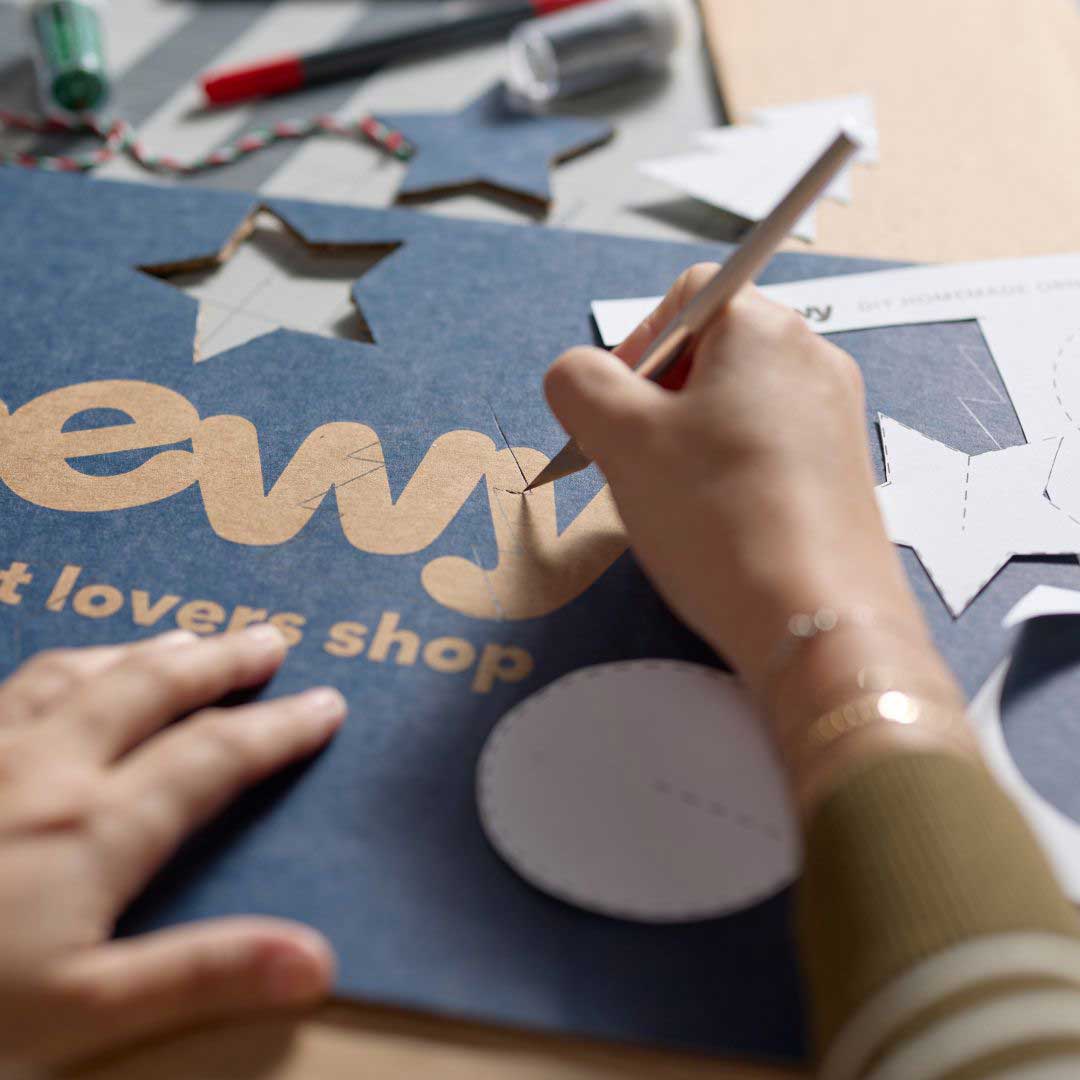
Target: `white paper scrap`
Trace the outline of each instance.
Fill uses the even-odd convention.
[[[1061,440],[1051,439],[972,456],[953,449],[883,415],[880,420],[887,481],[877,489],[878,500],[891,540],[913,548],[952,613],[957,616],[1013,556],[1072,554],[1080,552],[1080,525],[1056,508],[1046,496],[1046,483]]]
[[[757,221],[766,216],[779,202],[798,178],[800,171],[797,164],[792,168],[778,167],[777,156],[767,153],[745,159],[742,154],[728,154],[705,151],[697,151],[671,157],[646,161],[639,164],[640,171],[687,194],[751,221]],[[801,239],[813,240],[815,236],[815,216],[812,208],[797,223],[792,232]]]
[[[864,144],[854,160],[867,164],[877,163],[879,159],[877,120],[872,96],[863,92],[839,97],[813,100],[751,110],[750,118],[757,123],[767,125],[797,125],[803,127],[823,126],[834,131],[841,126],[853,126]]]
[[[482,754],[476,779],[481,822],[496,851],[528,881],[551,895],[596,913],[648,922],[678,922],[716,917],[752,905],[780,890],[794,878],[800,860],[798,837],[781,773],[763,729],[740,684],[731,675],[696,664],[663,660],[643,660],[599,665],[567,675],[514,707],[495,727]]]
[[[839,126],[814,126],[807,128],[795,126],[776,128],[729,126],[698,133],[695,138],[701,147],[725,155],[726,168],[725,199],[737,182],[751,184],[758,183],[763,173],[775,177],[777,185],[787,185],[778,193],[777,202],[791,185],[821,154],[836,137]],[[853,195],[851,172],[852,166],[848,164],[824,191],[822,195],[849,204]]]
[[[1002,622],[1002,627],[1009,628],[1039,617],[1058,615],[1080,615],[1080,591],[1051,586],[1039,585],[1030,591],[1009,610]]]
[[[850,128],[863,144],[854,161],[866,164],[878,160],[878,140],[873,103],[867,94],[853,94],[842,97],[802,102],[756,110],[752,115],[753,123],[728,126],[698,133],[694,139],[705,152],[689,153],[640,163],[639,170],[694,197],[752,221],[764,219],[843,128]],[[852,201],[853,189],[850,165],[831,182],[823,195],[844,203]],[[792,232],[810,241],[816,236],[814,210],[806,213]]]

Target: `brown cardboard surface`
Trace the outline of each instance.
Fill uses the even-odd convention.
[[[825,201],[818,210],[818,251],[919,261],[942,261],[1080,251],[1080,14],[1074,0],[901,0],[700,0],[718,78],[731,122],[745,122],[753,108],[864,90],[874,96],[881,142],[881,163],[854,169],[854,203],[846,207]]]

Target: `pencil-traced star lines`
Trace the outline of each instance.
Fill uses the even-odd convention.
[[[1045,492],[1061,439],[1052,438],[973,456],[957,451],[887,417],[879,417],[888,481],[877,489],[879,503],[891,540],[914,550],[953,615],[957,617],[1013,556],[1074,554],[1080,551],[1080,525],[1060,510],[1050,500]]]
[[[270,212],[255,214],[240,232],[218,255],[200,262],[144,268],[200,301],[194,357],[196,363],[237,347],[282,327],[324,337],[371,342],[373,337],[351,294],[353,284],[398,246],[393,244],[310,244]]]

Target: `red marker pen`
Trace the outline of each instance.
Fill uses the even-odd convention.
[[[307,55],[286,54],[251,65],[206,73],[200,81],[208,102],[217,105],[290,92],[308,86],[362,75],[397,60],[435,49],[463,45],[506,34],[522,21],[592,0],[507,0],[498,4],[467,1],[445,4],[445,13],[435,21],[413,24],[392,32],[319,53]]]

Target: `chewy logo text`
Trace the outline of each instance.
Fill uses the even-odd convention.
[[[432,559],[422,568],[422,586],[435,601],[450,609],[483,619],[523,619],[551,613],[578,596],[623,553],[628,543],[608,489],[604,488],[562,533],[558,532],[553,491],[549,485],[523,498],[521,474],[509,449],[499,450],[487,435],[463,429],[437,437],[396,501],[392,498],[378,434],[362,423],[335,422],[322,425],[306,437],[273,485],[266,490],[256,427],[242,416],[221,415],[202,418],[187,398],[168,388],[143,381],[113,380],[77,384],[48,392],[12,411],[0,401],[0,478],[16,495],[38,506],[75,513],[105,512],[155,503],[198,483],[210,526],[220,537],[245,546],[281,545],[298,535],[324,500],[334,494],[345,539],[359,551],[390,556],[422,552],[444,531],[481,480],[486,486],[498,553],[497,566],[488,570],[469,559],[450,555]],[[72,467],[68,461],[91,456],[163,448],[140,465],[117,475],[91,476]],[[64,427],[82,412],[115,409],[130,417],[131,423],[65,432]],[[547,460],[533,449],[514,448],[525,471],[539,471]],[[190,440],[193,450],[168,448]]]

